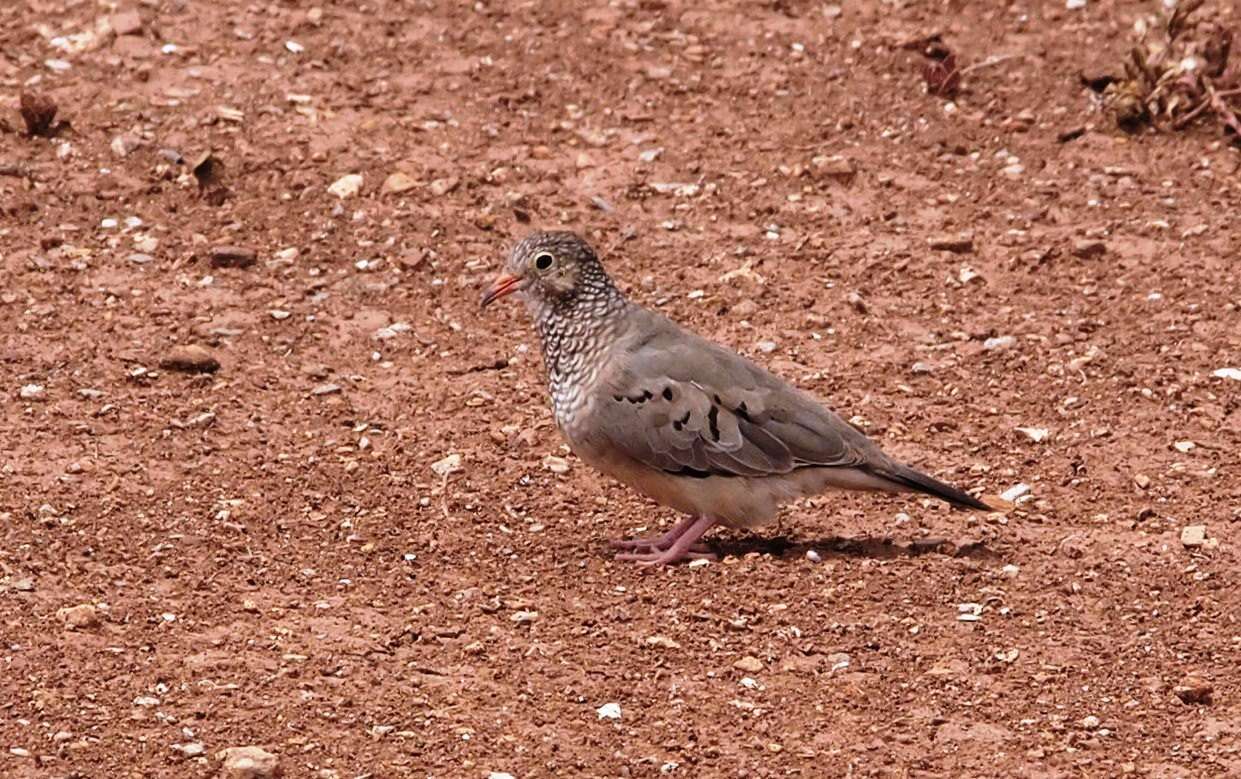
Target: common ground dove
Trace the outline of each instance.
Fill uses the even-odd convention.
[[[867,437],[809,396],[744,357],[687,331],[665,317],[626,300],[608,276],[592,247],[572,232],[538,232],[522,240],[513,250],[504,271],[482,297],[483,306],[509,294],[520,293],[533,317],[541,342],[556,422],[570,446],[583,461],[688,517],[661,537],[613,542],[619,559],[658,565],[709,554],[698,541],[712,526],[753,527],[771,520],[781,504],[833,488],[930,494],[961,508],[990,510],[982,501],[888,457]]]

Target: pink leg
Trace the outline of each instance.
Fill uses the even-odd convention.
[[[628,550],[646,549],[655,550],[663,550],[670,546],[693,525],[697,518],[693,516],[687,516],[669,531],[659,537],[616,540],[609,541],[613,548]]]
[[[621,553],[615,556],[617,560],[635,561],[643,565],[659,565],[668,564],[695,557],[703,557],[703,554],[691,550],[703,535],[715,524],[715,520],[709,517],[704,516],[694,519],[692,524],[665,550],[655,549],[648,553]]]

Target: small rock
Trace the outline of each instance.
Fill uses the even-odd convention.
[[[143,25],[142,18],[136,10],[127,10],[112,15],[109,19],[109,24],[115,33],[119,36],[141,35],[143,29]]]
[[[1150,478],[1143,474],[1138,474],[1133,477],[1134,484],[1139,488],[1145,490],[1150,486],[1151,482]]]
[[[215,268],[246,268],[255,264],[257,260],[257,254],[254,250],[242,247],[232,246],[219,246],[212,249],[210,254],[211,266]]]
[[[543,464],[545,468],[553,473],[558,474],[567,473],[570,468],[569,462],[564,458],[552,455],[548,455],[543,460]]]
[[[159,698],[152,696],[138,696],[132,700],[133,705],[145,708],[157,707],[161,702]]]
[[[114,155],[119,158],[125,158],[141,146],[141,141],[133,136],[121,134],[117,136],[111,141],[110,148]]]
[[[932,373],[932,368],[927,362],[917,361],[911,367],[912,373],[922,375],[928,374]]]
[[[514,613],[510,618],[510,620],[518,624],[526,624],[535,622],[539,616],[539,612],[532,610],[522,610]]]
[[[749,673],[760,673],[764,668],[764,664],[758,658],[751,656],[745,656],[734,662],[733,667],[739,670]]]
[[[57,611],[57,615],[70,629],[87,629],[99,626],[100,620],[96,608],[90,604],[82,604],[75,606],[62,608]]]
[[[817,563],[822,561],[821,555],[815,549],[807,550],[806,555],[807,560],[813,563]]]
[[[183,744],[175,744],[171,745],[172,750],[179,752],[187,758],[193,758],[202,756],[206,752],[205,747],[200,743],[194,742]]]
[[[1076,257],[1083,259],[1087,259],[1096,258],[1106,253],[1107,249],[1106,244],[1098,240],[1083,239],[1075,241],[1072,250],[1072,254]]]
[[[983,343],[983,350],[999,350],[1009,348],[1016,344],[1016,337],[1009,335],[987,338]]]
[[[640,161],[647,163],[653,162],[659,158],[665,150],[661,147],[642,151],[639,155]]]
[[[1241,369],[1232,367],[1226,367],[1215,370],[1212,375],[1217,378],[1241,381]]]
[[[35,587],[32,579],[27,577],[13,581],[11,585],[12,589],[22,592],[28,592],[33,591]]]
[[[166,369],[188,373],[215,373],[220,367],[220,362],[205,348],[195,344],[173,346],[160,362],[160,366]]]
[[[599,719],[618,720],[622,718],[622,710],[620,704],[614,702],[604,704],[596,709],[596,714]]]
[[[1020,572],[1020,567],[1012,563],[1004,565],[1001,569],[1001,573],[1007,578],[1016,578]]]
[[[155,259],[152,255],[139,252],[131,254],[127,256],[128,261],[133,263],[142,265],[151,263]]]
[[[1020,498],[1030,493],[1031,488],[1028,484],[1020,483],[999,494],[1001,499],[1010,503],[1014,503]]]
[[[430,466],[434,473],[442,478],[460,470],[462,466],[462,455],[458,453],[453,453],[431,464]]]
[[[287,319],[292,315],[289,311],[281,309],[274,309],[269,311],[269,315],[274,319],[278,321],[282,321]]]
[[[341,393],[342,389],[341,386],[333,383],[326,383],[314,387],[311,391],[311,396],[324,396]]]
[[[37,401],[45,399],[45,389],[42,385],[31,383],[21,387],[19,391],[19,396],[22,400]]]
[[[964,233],[957,235],[946,235],[934,236],[927,240],[930,249],[955,253],[971,253],[974,249],[974,243],[972,235]]]
[[[846,653],[839,652],[828,655],[827,660],[831,665],[831,672],[833,673],[844,670],[850,667],[851,663],[851,657]]]
[[[976,270],[969,266],[963,266],[959,269],[958,276],[958,281],[962,284],[968,284],[975,281],[981,282],[984,281],[983,276]]]
[[[1086,730],[1096,730],[1102,725],[1099,717],[1092,715],[1088,715],[1081,720],[1081,727]]]
[[[774,352],[777,348],[777,344],[773,341],[767,340],[757,342],[757,348],[762,352],[768,354]]]
[[[705,567],[710,565],[710,560],[703,558],[699,558],[689,562],[687,567],[690,569],[695,569]]]
[[[12,747],[8,750],[13,756],[21,758],[27,758],[31,756],[31,753],[27,749],[20,747]]]
[[[646,645],[656,647],[671,649],[680,649],[681,645],[673,639],[660,635],[652,635],[645,639]]]
[[[1196,448],[1196,443],[1189,440],[1175,441],[1172,448],[1181,453],[1188,453]]]
[[[516,779],[512,774],[505,772],[490,772],[488,775],[488,779]]]
[[[340,178],[328,187],[328,192],[337,197],[343,199],[355,196],[360,192],[364,183],[364,177],[360,174],[348,174]]]
[[[1183,528],[1181,532],[1180,539],[1183,546],[1189,548],[1202,547],[1206,541],[1206,525],[1191,525]]]
[[[256,746],[243,746],[241,747],[232,747],[222,750],[216,754],[216,758],[221,762],[223,775],[231,779],[274,779],[284,775],[277,756]]]
[[[20,113],[26,125],[28,135],[35,137],[49,137],[55,134],[57,128],[54,123],[58,108],[54,100],[44,95],[22,92],[20,98]],[[48,60],[49,66],[54,61]]]
[[[1023,435],[1031,441],[1037,443],[1044,441],[1050,436],[1050,431],[1044,428],[1030,427],[1016,427],[1015,430]]]
[[[1187,705],[1209,705],[1212,701],[1213,688],[1211,684],[1199,677],[1191,675],[1185,678],[1181,683],[1174,687],[1174,692],[1179,699]]]
[[[410,176],[402,172],[398,171],[389,175],[385,180],[380,190],[385,194],[397,194],[405,192],[415,188],[419,183]]]
[[[840,156],[816,156],[811,161],[818,175],[844,185],[850,184],[856,177],[857,169],[852,161]]]
[[[846,301],[858,314],[866,314],[868,310],[868,305],[864,298],[856,291],[850,291],[846,297]]]
[[[440,197],[449,193],[456,189],[459,184],[459,179],[454,177],[450,177],[433,180],[429,186],[429,190],[433,196]]]
[[[1079,10],[1085,8],[1087,4],[1087,0],[1066,0],[1065,6],[1067,10]]]

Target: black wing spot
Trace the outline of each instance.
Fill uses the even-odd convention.
[[[746,404],[743,400],[734,412],[738,417],[747,422],[751,421]]]
[[[727,476],[731,474],[714,473],[693,468],[688,466],[685,466],[677,470],[671,470],[667,472],[676,475],[699,479],[707,478],[711,476]]]
[[[617,402],[621,402],[625,398],[621,395],[618,394],[613,396],[614,400]]]
[[[714,441],[718,442],[720,439],[720,432],[718,424],[718,420],[719,408],[713,404],[708,414],[708,418],[710,433]]]
[[[718,394],[713,394],[713,400],[716,406],[723,405],[721,398]]]
[[[667,401],[671,401],[673,398],[673,393],[671,387],[666,386],[662,392],[662,397]]]
[[[691,411],[687,410],[684,415],[679,421],[682,426],[688,423],[690,419],[691,415]]]
[[[633,404],[643,403],[653,398],[653,394],[648,390],[644,390],[641,395],[627,397],[628,401]]]

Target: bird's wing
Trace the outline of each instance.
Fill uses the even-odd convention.
[[[590,435],[599,443],[659,470],[694,476],[768,476],[784,474],[803,466],[850,467],[887,464],[888,460],[870,440],[808,396],[739,355],[685,331],[662,316],[640,310],[642,321],[616,346],[598,384]]]

